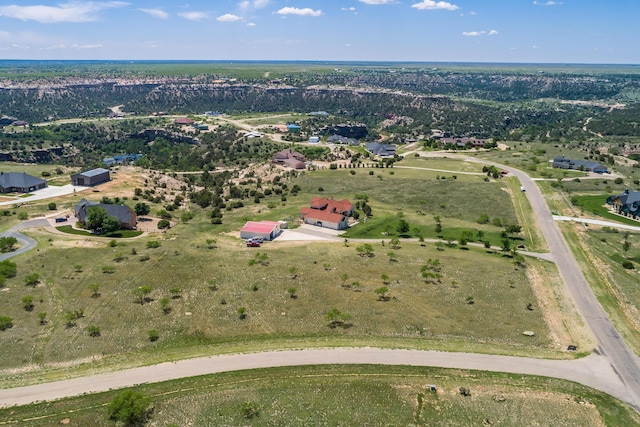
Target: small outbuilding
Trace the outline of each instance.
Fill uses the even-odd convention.
[[[241,230],[240,235],[241,239],[261,238],[264,240],[273,240],[281,233],[281,223],[272,221],[263,221],[259,222],[249,221],[245,225]]]
[[[106,182],[110,181],[110,174],[109,170],[102,168],[97,168],[91,170],[78,173],[71,175],[72,185],[85,186],[94,186]]]

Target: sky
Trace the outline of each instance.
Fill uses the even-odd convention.
[[[96,1],[70,0],[53,1],[37,0],[0,1],[0,59],[176,60],[258,60],[470,62],[626,64],[640,64],[640,0],[263,0],[188,0]]]

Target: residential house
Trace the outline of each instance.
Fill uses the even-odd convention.
[[[309,207],[302,208],[300,212],[304,223],[331,229],[340,230],[348,228],[348,218],[353,215],[353,204],[346,199],[337,201],[332,198],[327,199],[319,197],[313,197]]]
[[[184,117],[180,118],[175,119],[174,123],[178,125],[191,125],[195,123],[196,122],[192,119]]]
[[[296,152],[291,149],[287,149],[275,153],[273,156],[273,163],[280,164],[296,169],[305,169],[306,166],[305,161],[305,156],[298,152]]]
[[[440,141],[441,145],[445,146],[449,145],[453,145],[459,148],[483,148],[487,140],[483,139],[478,139],[471,137],[457,137],[455,138],[441,138]]]
[[[296,133],[300,132],[301,126],[294,124],[287,124],[287,131],[291,133]]]
[[[71,175],[72,185],[85,186],[94,186],[106,182],[110,181],[110,174],[109,170],[102,168],[96,168],[88,171],[77,173]]]
[[[359,145],[359,141],[353,138],[350,138],[335,134],[333,134],[327,138],[327,142],[333,144],[345,144],[355,146]]]
[[[8,193],[15,192],[26,193],[47,187],[46,181],[30,175],[25,172],[10,172],[6,173],[0,172],[0,193]]]
[[[396,153],[396,146],[392,144],[384,144],[377,142],[373,142],[365,144],[365,148],[371,153],[377,156],[382,157],[394,157]]]
[[[241,239],[260,238],[264,240],[272,240],[278,236],[281,232],[281,223],[272,221],[263,221],[259,222],[249,221],[245,225],[241,230],[240,235]]]
[[[563,156],[558,156],[553,158],[552,163],[552,167],[556,168],[572,170],[576,170],[599,173],[608,173],[607,167],[599,163],[594,161],[582,160],[574,160],[566,158]]]
[[[137,218],[133,210],[129,207],[125,205],[107,204],[96,202],[90,202],[83,198],[74,208],[74,212],[78,222],[86,224],[90,208],[95,207],[103,208],[107,213],[107,215],[117,218],[120,222],[122,228],[129,229],[135,229],[137,224]]]
[[[105,166],[118,165],[132,163],[142,158],[144,156],[141,154],[124,154],[122,155],[116,155],[112,157],[103,159],[103,163]]]
[[[637,219],[640,217],[640,191],[632,191],[625,189],[624,193],[608,197],[606,201],[606,204],[611,206],[612,210],[619,214]]]

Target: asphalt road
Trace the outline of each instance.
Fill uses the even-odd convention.
[[[16,238],[21,247],[17,250],[9,253],[0,254],[0,262],[10,258],[31,250],[35,248],[38,243],[33,239],[20,233],[19,231],[25,228],[40,227],[44,227],[48,225],[48,221],[45,219],[35,219],[23,222],[11,228],[0,235],[0,237],[12,237]]]
[[[331,349],[311,349],[213,356],[165,363],[98,375],[40,384],[19,388],[0,390],[0,407],[28,404],[39,401],[48,401],[81,394],[98,392],[146,383],[158,382],[187,377],[223,372],[275,367],[326,364],[364,364],[426,366],[494,371],[545,376],[575,381],[601,390],[624,400],[624,388],[604,357],[594,354],[586,358],[574,360],[550,360],[479,354],[438,352],[434,351],[402,350],[371,348],[335,348]]]
[[[617,332],[607,314],[597,300],[583,274],[565,239],[551,214],[540,190],[533,180],[524,172],[507,166],[465,156],[461,156],[467,160],[494,165],[509,172],[518,178],[526,190],[526,194],[532,207],[534,215],[546,240],[551,253],[554,257],[560,274],[571,294],[577,309],[582,316],[595,337],[598,352],[606,357],[612,368],[620,378],[626,389],[626,396],[624,400],[640,411],[640,360],[631,350]]]

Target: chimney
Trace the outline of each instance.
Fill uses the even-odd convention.
[[[626,188],[625,187],[624,194],[629,194],[629,190],[630,189]]]

